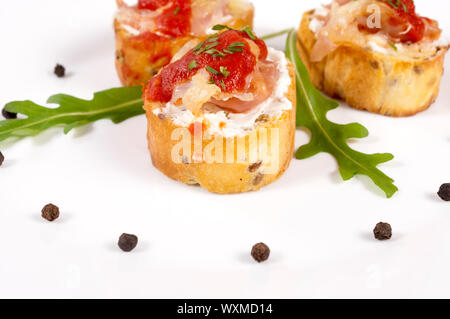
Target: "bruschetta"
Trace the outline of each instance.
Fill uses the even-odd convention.
[[[187,184],[199,185],[211,192],[224,194],[254,191],[276,180],[288,167],[294,151],[296,100],[294,69],[283,52],[270,48],[248,28],[237,30],[222,26],[218,27],[223,30],[202,41],[188,42],[168,65],[149,81],[144,93],[146,114],[148,121],[148,138],[149,148],[154,166],[169,177]]]
[[[305,13],[298,31],[298,50],[302,59],[307,67],[313,84],[328,95],[342,98],[352,107],[390,116],[410,116],[428,108],[437,98],[443,73],[444,57],[449,47],[447,40],[442,39],[437,21],[417,15],[413,0],[394,0],[390,1],[378,0],[335,0],[330,4]]]
[[[120,80],[124,86],[134,86],[146,84],[151,77],[157,74],[162,67],[169,63],[175,53],[188,42],[194,39],[205,37],[212,33],[211,27],[217,24],[226,24],[236,28],[247,26],[252,26],[254,11],[253,5],[246,0],[139,0],[137,5],[129,6],[122,0],[117,0],[118,9],[114,23],[116,43],[116,67]]]

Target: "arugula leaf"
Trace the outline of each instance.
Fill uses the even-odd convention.
[[[18,101],[9,103],[4,107],[7,111],[24,115],[28,117],[24,119],[5,120],[0,121],[0,141],[4,140],[11,137],[19,137],[34,136],[51,127],[58,125],[63,125],[65,135],[76,127],[81,126],[102,119],[108,118],[117,124],[130,118],[144,113],[141,87],[122,87],[107,90],[95,93],[92,100],[85,100],[63,94],[54,95],[49,98],[47,103],[52,104],[59,104],[58,108],[49,108],[38,105],[31,101]]]
[[[366,128],[357,123],[353,123],[345,125],[339,125],[328,120],[326,116],[329,111],[338,107],[339,103],[324,96],[319,90],[314,87],[309,78],[308,71],[299,56],[297,50],[297,38],[296,31],[292,30],[288,36],[286,47],[287,55],[294,65],[296,71],[297,87],[297,126],[306,127],[311,133],[311,139],[309,143],[300,147],[296,153],[296,159],[305,159],[313,156],[321,152],[325,152],[330,154],[337,160],[341,176],[345,181],[352,178],[357,174],[367,175],[377,186],[383,190],[388,198],[392,197],[396,193],[398,189],[394,184],[392,179],[377,169],[377,165],[392,160],[393,154],[366,154],[355,151],[348,146],[347,140],[351,138],[363,138],[368,136],[368,132]]]

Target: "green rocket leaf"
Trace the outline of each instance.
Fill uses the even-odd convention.
[[[23,137],[36,135],[49,128],[60,125],[64,127],[64,133],[66,134],[74,128],[80,126],[102,119],[110,119],[115,123],[119,123],[133,117],[144,113],[141,87],[121,87],[107,90],[95,93],[93,100],[85,100],[62,94],[51,96],[46,103],[60,105],[56,108],[49,108],[38,105],[31,101],[20,101],[8,103],[5,107],[7,111],[24,115],[27,117],[23,119],[13,119],[0,121],[0,141],[4,140],[11,137]]]
[[[319,153],[324,152],[331,154],[337,161],[340,173],[344,180],[348,180],[352,178],[357,174],[365,175],[372,179],[375,184],[383,190],[388,198],[392,197],[398,189],[393,183],[393,180],[378,169],[376,165],[392,160],[393,154],[366,154],[355,151],[348,146],[347,140],[351,138],[363,138],[368,136],[368,132],[366,128],[357,123],[353,123],[345,125],[339,125],[328,120],[326,115],[329,111],[338,107],[339,103],[326,97],[317,89],[311,83],[307,69],[300,58],[297,51],[297,38],[295,30],[289,33],[286,46],[287,55],[294,65],[296,71],[297,87],[297,126],[302,127],[306,127],[311,133],[311,139],[309,143],[300,147],[296,153],[296,159],[305,159],[313,156]]]

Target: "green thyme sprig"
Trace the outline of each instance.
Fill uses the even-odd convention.
[[[387,3],[393,7],[393,8],[398,9],[400,6],[401,5],[405,13],[409,13],[408,7],[406,5],[402,0],[377,0],[381,2]]]
[[[251,26],[246,26],[240,29],[239,30],[239,31],[243,31],[244,32],[248,35],[250,39],[254,41],[254,40],[258,39],[257,38],[250,27]]]
[[[215,75],[220,75],[220,72],[209,66],[206,66],[206,70],[211,73]]]
[[[221,66],[220,68],[220,72],[226,79],[230,73],[227,69],[227,67],[225,67]]]
[[[205,42],[202,43],[198,49],[194,49],[194,52],[196,52],[196,55],[199,55],[217,46],[220,43],[217,41],[206,45],[203,47],[202,47]]]
[[[206,66],[206,70],[212,74],[218,76],[224,76],[222,77],[226,78],[228,77],[230,73],[227,69],[227,68],[222,66],[220,67],[220,71],[218,71],[213,68],[209,66]]]
[[[394,51],[398,51],[398,50],[397,46],[393,43],[389,41],[388,40],[388,44]]]
[[[189,63],[188,68],[190,70],[194,70],[192,69],[197,68],[198,64],[197,64],[196,60],[193,60]]]
[[[234,30],[228,26],[220,24],[216,24],[218,25],[213,26],[212,30],[216,31],[229,30]]]
[[[250,26],[247,25],[239,29],[238,31],[245,32],[251,40],[256,40],[257,38]],[[225,25],[217,24],[219,25],[215,25],[212,29],[215,31],[221,31],[226,29],[229,30],[235,30]]]
[[[227,67],[221,66],[219,71],[209,66],[206,66],[206,70],[213,75],[219,76],[223,76],[223,78],[227,78],[228,77],[230,73],[227,69]],[[224,79],[221,79],[220,81],[220,85],[225,93],[226,89]],[[208,82],[208,84],[214,84],[216,83],[212,76]]]

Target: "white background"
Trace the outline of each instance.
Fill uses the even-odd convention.
[[[59,128],[16,143],[2,142],[0,148],[6,159],[0,171],[0,297],[192,298],[241,297],[259,298],[306,297],[450,297],[450,204],[439,199],[436,194],[441,183],[450,182],[450,71],[448,60],[440,97],[430,110],[411,118],[393,119],[351,109],[344,105],[328,115],[339,123],[360,122],[372,133],[369,138],[352,142],[352,147],[365,152],[391,152],[397,157],[380,168],[394,178],[400,190],[390,201],[367,178],[359,177],[347,182],[341,180],[334,160],[325,153],[303,161],[294,160],[286,174],[278,181],[258,192],[238,195],[220,196],[170,180],[152,167],[146,144],[146,120],[142,115],[117,126],[106,120],[74,131],[65,137]],[[13,100],[31,99],[42,104],[52,94],[64,92],[88,99],[94,91],[120,86],[114,68],[114,42],[112,24],[115,5],[113,0],[56,0],[26,1],[4,1],[0,10],[0,28],[3,32],[0,54],[0,105]],[[322,1],[256,0],[256,32],[261,35],[298,25],[303,12],[318,5]],[[439,20],[444,31],[450,31],[449,2],[417,0],[418,12]],[[256,264],[249,255],[252,245],[262,240],[272,248],[272,256],[266,264]],[[123,231],[139,235],[139,246],[131,253],[122,253],[115,243]],[[372,230],[379,220],[391,223],[394,233],[392,240],[380,242],[373,239]],[[61,208],[61,218],[52,224],[40,218],[40,209],[50,201]],[[51,73],[56,62],[64,63],[69,73],[65,79],[58,79]],[[298,146],[308,142],[308,135],[299,129],[296,142]],[[269,43],[281,49],[284,45],[284,38]]]

